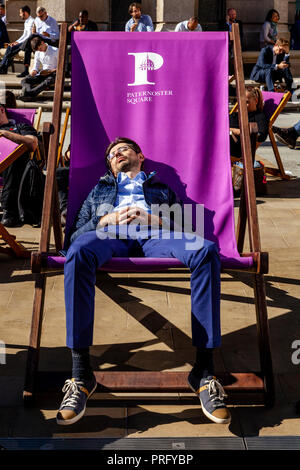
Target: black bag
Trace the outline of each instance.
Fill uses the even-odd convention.
[[[30,159],[27,164],[21,180],[18,195],[18,205],[19,217],[21,221],[35,226],[39,226],[41,222],[43,203],[45,180],[45,176],[42,171],[42,170],[34,159]]]

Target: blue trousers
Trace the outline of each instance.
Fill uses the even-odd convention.
[[[280,80],[284,79],[287,86],[288,90],[291,90],[293,79],[289,68],[283,69],[272,70],[269,68],[270,69],[260,70],[254,75],[250,78],[259,82],[265,82],[269,91],[274,91],[274,83],[276,80]]]
[[[201,348],[214,348],[220,346],[221,341],[220,328],[220,263],[217,246],[213,243],[205,240],[202,249],[186,249],[186,241],[184,236],[180,239],[150,239],[142,240],[120,239],[99,239],[95,231],[90,231],[79,236],[71,245],[67,253],[64,272],[67,338],[67,347],[72,348],[87,348],[93,343],[94,305],[96,270],[112,257],[144,256],[149,257],[175,257],[191,270],[191,275],[192,342],[194,346]]]

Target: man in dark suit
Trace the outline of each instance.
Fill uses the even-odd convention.
[[[291,91],[293,79],[290,69],[289,58],[289,41],[281,38],[276,41],[275,46],[266,46],[261,51],[256,64],[251,72],[250,79],[259,82],[265,82],[269,91],[274,91],[274,82],[277,80],[285,80],[288,90]]]
[[[228,8],[226,18],[220,21],[218,25],[219,32],[220,31],[226,31],[231,32],[233,23],[237,23],[239,25],[239,29],[241,42],[242,44],[243,36],[243,24],[241,20],[237,20],[237,13],[235,9],[233,8]]]

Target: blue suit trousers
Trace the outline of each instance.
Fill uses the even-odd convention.
[[[99,239],[95,231],[89,231],[79,236],[71,245],[67,253],[64,271],[67,338],[67,347],[72,348],[87,348],[93,344],[94,305],[96,274],[97,267],[101,266],[113,257],[143,256],[148,257],[175,257],[191,270],[191,291],[192,337],[193,345],[200,348],[214,348],[220,346],[221,341],[220,328],[220,261],[217,246],[212,242],[204,240],[203,248],[187,249],[186,240],[183,234],[181,239],[160,239],[151,238],[142,240],[122,239]]]

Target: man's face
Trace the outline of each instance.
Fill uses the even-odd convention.
[[[133,170],[140,171],[143,160],[144,162],[144,157],[142,153],[136,153],[129,144],[125,143],[119,143],[114,146],[110,151],[110,155],[114,155],[110,160],[111,170],[115,176],[120,172],[135,171]]]
[[[229,20],[233,22],[234,21],[236,20],[237,14],[235,9],[230,9],[228,13],[229,19]]]
[[[284,53],[288,53],[289,51],[289,47],[290,46],[286,45],[275,44],[273,48],[275,55],[278,55]]]
[[[139,9],[135,7],[134,6],[131,10],[131,13],[130,13],[133,19],[140,19],[141,15],[141,9]]]
[[[5,9],[2,7],[0,7],[0,15],[3,16],[5,15]]]
[[[79,16],[79,20],[80,24],[87,24],[88,22],[88,15],[84,14],[83,15],[80,11]]]
[[[29,16],[27,12],[24,12],[20,9],[19,15],[22,20],[26,20],[28,17]]]
[[[37,16],[41,19],[39,20],[45,21],[47,18],[47,12],[45,11],[43,12],[41,12],[37,13]]]
[[[192,31],[196,29],[198,25],[198,22],[194,20],[195,21],[189,21],[187,25],[189,30]]]
[[[47,48],[47,44],[44,42],[43,42],[38,46],[37,50],[41,52],[45,52]]]

